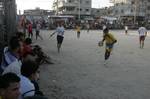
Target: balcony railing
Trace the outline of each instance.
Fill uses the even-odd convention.
[[[70,3],[66,2],[68,3],[64,2],[60,2],[62,3],[59,3],[59,7],[67,6],[70,7],[75,7],[79,5],[76,3]]]

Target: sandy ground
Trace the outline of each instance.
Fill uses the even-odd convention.
[[[65,36],[64,41],[62,45],[61,53],[57,54],[56,41],[56,36],[49,38],[49,35],[54,31],[42,31],[42,35],[45,40],[39,40],[35,42],[43,47],[43,48],[48,55],[52,57],[52,58],[55,63],[54,65],[45,65],[47,64],[41,66],[41,72],[40,79],[39,83],[42,90],[49,99],[149,99],[150,95],[150,36],[146,37],[145,45],[144,49],[140,49],[138,43],[138,35],[137,31],[129,31],[129,35],[125,35],[123,30],[113,30],[111,31],[118,40],[118,42],[115,46],[113,52],[107,65],[104,67],[104,47],[98,47],[97,45],[98,41],[102,39],[102,31],[90,31],[88,34],[85,30],[81,31],[81,35],[80,39],[77,39],[76,32],[72,30],[65,31]]]

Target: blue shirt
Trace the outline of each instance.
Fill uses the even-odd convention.
[[[0,66],[3,71],[7,66],[16,61],[20,62],[19,61],[18,58],[11,52],[9,51],[8,47],[5,47],[3,53],[2,61],[1,66]]]

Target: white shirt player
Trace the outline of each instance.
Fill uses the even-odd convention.
[[[56,30],[57,34],[57,35],[62,36],[63,38],[65,30],[63,26],[59,27],[58,26]]]
[[[147,32],[146,28],[144,27],[140,27],[138,31],[140,36],[145,36]]]
[[[127,31],[128,30],[128,26],[125,26],[125,30]]]

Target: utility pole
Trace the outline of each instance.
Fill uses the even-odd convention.
[[[80,0],[78,0],[78,8],[79,6],[78,18],[79,22],[81,18],[80,19],[81,12],[80,11],[81,7]]]
[[[137,8],[138,6],[139,8],[138,3],[141,1],[137,0],[134,0],[134,26],[136,24],[137,16],[137,11],[138,13]]]
[[[57,6],[56,10],[57,8],[56,15],[58,15],[58,9],[59,11],[58,7],[59,3],[58,5],[59,1],[57,0],[56,3],[56,8]]]

